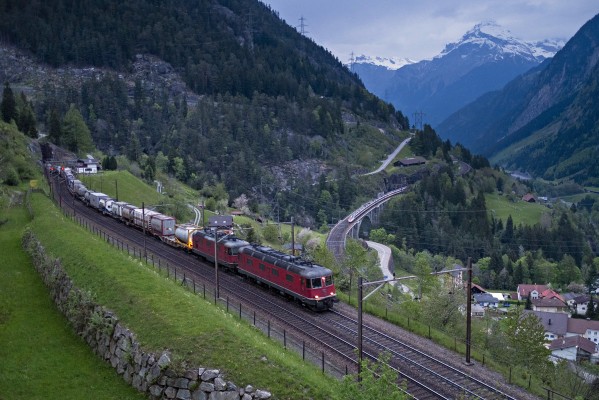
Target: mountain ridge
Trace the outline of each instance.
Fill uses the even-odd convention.
[[[562,46],[564,41],[557,39],[534,42],[527,42],[517,39],[508,31],[491,20],[476,25],[462,36],[459,41],[447,44],[441,53],[432,58],[413,63],[408,63],[394,70],[388,68],[384,59],[377,65],[377,58],[360,57],[352,66],[370,91],[402,110],[408,115],[422,111],[426,116],[426,122],[434,126],[466,104],[489,91],[501,89],[510,80],[534,67],[553,54]]]
[[[476,151],[491,157],[492,161],[508,168],[520,168],[547,179],[561,179],[569,177],[582,183],[593,184],[599,182],[599,165],[588,153],[588,149],[599,146],[599,121],[597,116],[599,108],[598,95],[596,89],[599,78],[599,14],[586,23],[562,49],[551,59],[547,60],[538,67],[508,83],[502,90],[486,94],[455,113],[438,126],[439,134],[453,141],[458,141]]]

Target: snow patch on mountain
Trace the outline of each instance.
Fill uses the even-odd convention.
[[[416,61],[410,59],[397,57],[392,57],[388,58],[382,57],[373,57],[365,55],[356,56],[353,63],[358,64],[369,64],[377,66],[383,67],[389,70],[396,70],[406,65],[412,64],[416,62]]]

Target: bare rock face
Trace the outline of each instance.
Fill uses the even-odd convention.
[[[280,188],[286,189],[290,189],[292,180],[299,181],[299,180],[313,184],[317,183],[321,175],[326,174],[332,170],[323,162],[319,160],[293,160],[284,164],[270,167],[270,171],[277,181]]]

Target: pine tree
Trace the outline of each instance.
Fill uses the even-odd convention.
[[[24,94],[22,94],[22,106],[18,114],[19,116],[17,123],[18,128],[26,135],[33,138],[37,138],[38,132],[36,126],[36,121],[35,114],[33,110],[33,105],[27,101]]]
[[[61,145],[62,133],[60,119],[58,113],[56,109],[51,109],[48,119],[48,123],[49,127],[48,132],[48,139],[53,143],[57,145]]]
[[[64,143],[68,149],[76,153],[83,152],[87,152],[93,150],[94,147],[90,131],[77,108],[72,104],[69,110],[64,117],[62,129],[64,136]]]
[[[529,293],[526,300],[525,307],[526,310],[532,310],[532,304],[531,297],[530,293]]]
[[[4,86],[2,101],[0,105],[0,112],[2,116],[3,121],[9,123],[13,120],[16,122],[18,119],[18,114],[16,104],[16,100],[12,90],[7,81]]]

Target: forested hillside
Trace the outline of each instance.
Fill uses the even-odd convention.
[[[43,2],[26,2],[8,0],[0,2],[0,36],[12,46],[0,52],[2,65],[0,79],[13,87],[16,97],[21,90],[27,93],[24,103],[31,101],[41,132],[54,142],[81,154],[91,149],[78,139],[80,131],[64,130],[66,117],[91,134],[95,146],[107,155],[125,155],[138,166],[147,180],[152,181],[159,168],[196,188],[223,182],[232,199],[243,193],[253,198],[255,203],[274,198],[278,192],[306,184],[315,199],[323,194],[313,190],[305,170],[281,184],[273,170],[297,159],[330,176],[348,176],[356,170],[373,166],[398,143],[401,130],[409,126],[408,120],[391,106],[367,92],[359,80],[326,50],[298,33],[260,2],[252,0],[174,0],[158,3],[147,0],[124,2],[115,0],[93,1],[55,0]],[[327,189],[334,203],[327,206],[321,221],[315,221],[321,206],[301,200],[292,207],[311,223],[321,223],[351,206],[358,191],[340,189],[335,182]],[[289,219],[285,211],[280,218]]]
[[[509,83],[503,90],[487,94],[451,116],[439,126],[439,132],[443,136],[462,143],[478,152],[482,152],[495,162],[512,169],[526,170],[543,179],[570,179],[586,185],[597,185],[599,181],[599,162],[593,151],[599,144],[599,129],[597,85],[599,78],[599,14],[584,25],[568,43],[554,57],[535,69]]]

